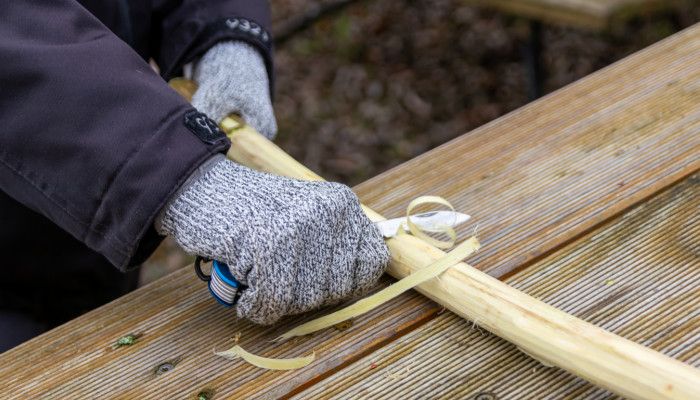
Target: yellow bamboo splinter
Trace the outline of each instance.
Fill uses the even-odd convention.
[[[315,352],[308,356],[288,359],[278,359],[262,357],[248,352],[237,344],[240,334],[240,332],[235,338],[236,344],[231,348],[227,350],[219,352],[213,352],[217,355],[232,359],[242,358],[249,363],[260,368],[276,370],[289,370],[302,368],[310,364],[315,358]]]
[[[444,257],[424,268],[402,279],[390,286],[373,295],[361,300],[350,306],[343,309],[303,324],[287,332],[275,339],[275,341],[280,341],[314,332],[334,325],[364,313],[400,294],[432,278],[436,277],[450,267],[479,249],[480,245],[476,237],[472,237],[456,247]]]
[[[441,223],[438,229],[432,229],[424,227],[419,227],[412,222],[410,216],[411,211],[418,205],[429,203],[441,204],[451,209],[454,213],[455,209],[448,201],[441,197],[437,196],[421,196],[411,201],[407,208],[407,213],[406,224],[413,235],[438,248],[445,249],[452,247],[456,241],[456,234],[452,227]],[[444,233],[450,237],[450,241],[441,241],[431,237],[423,232],[440,233]]]

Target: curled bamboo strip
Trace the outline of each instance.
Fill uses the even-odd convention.
[[[471,237],[470,239],[460,244],[443,258],[428,266],[406,277],[376,293],[361,300],[348,307],[300,325],[278,337],[275,341],[286,340],[293,337],[305,335],[340,323],[369,311],[427,280],[437,277],[447,269],[479,249],[480,245],[476,237]]]
[[[215,351],[213,352],[217,355],[234,360],[240,358],[253,365],[263,369],[282,370],[290,370],[302,368],[314,361],[315,357],[315,353],[305,357],[301,357],[285,359],[269,358],[250,353],[237,344],[240,338],[240,333],[235,336],[235,342],[234,346],[227,350],[219,352]]]
[[[464,263],[458,263],[443,274],[440,281],[430,280],[417,287],[418,291],[454,312],[512,343],[539,360],[562,368],[619,395],[634,399],[695,399],[700,391],[700,372],[688,365],[574,317],[525,294]],[[271,173],[305,180],[323,180],[319,176],[299,163],[275,145],[249,127],[243,126],[231,119],[226,119],[221,126],[229,132],[233,143],[227,157],[248,167]],[[393,257],[387,273],[400,279],[443,257],[446,253],[409,234],[386,240]],[[384,220],[381,215],[364,206],[364,210],[372,221]]]

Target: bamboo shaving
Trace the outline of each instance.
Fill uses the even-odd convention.
[[[411,221],[410,216],[411,211],[418,205],[429,203],[440,204],[449,208],[455,213],[455,209],[448,201],[441,197],[437,196],[420,196],[410,202],[407,208],[407,215],[406,224],[413,235],[438,248],[445,249],[452,247],[456,241],[456,234],[452,227],[447,225],[440,225],[439,229],[431,229],[417,226]],[[440,233],[444,233],[450,237],[450,241],[441,241],[433,238],[423,232]]]
[[[408,377],[411,371],[410,369],[413,365],[412,361],[410,364],[405,367],[405,373],[403,374],[394,374],[389,371],[389,367],[386,368],[385,372],[386,376],[388,379],[399,380],[406,379],[404,378]]]
[[[248,352],[239,346],[237,343],[240,336],[240,332],[235,338],[235,345],[230,349],[220,352],[213,352],[217,355],[232,359],[242,358],[249,363],[260,368],[275,370],[290,370],[302,368],[310,364],[315,358],[315,352],[308,356],[304,357],[285,359],[278,359],[262,357]]]
[[[370,310],[406,291],[432,278],[436,277],[450,267],[479,249],[480,245],[476,237],[471,237],[439,260],[417,271],[375,294],[359,301],[352,305],[343,309],[303,324],[287,332],[275,339],[275,341],[281,341],[294,337],[304,335],[332,326],[349,319],[353,318]]]
[[[474,329],[478,331],[482,337],[483,336],[485,335],[485,334],[483,330],[478,325],[478,319],[475,319],[472,324],[472,328],[474,331]]]

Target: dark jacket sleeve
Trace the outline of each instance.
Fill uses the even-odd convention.
[[[217,42],[224,40],[243,40],[257,48],[265,60],[270,80],[271,94],[274,80],[272,37],[270,31],[270,12],[269,3],[264,0],[77,0],[141,55],[145,59],[154,58],[158,64],[162,75],[167,80],[179,75],[183,65],[202,55]]]
[[[151,40],[152,54],[158,64],[165,79],[170,79],[178,74],[183,65],[200,56],[218,41],[233,39],[245,41],[258,48],[265,59],[271,83],[273,78],[272,39],[270,31],[270,11],[268,2],[263,0],[153,0],[153,23]]]
[[[103,254],[120,269],[137,263],[150,253],[160,240],[153,228],[154,218],[168,199],[197,167],[212,155],[226,150],[230,144],[219,130],[209,135],[201,129],[212,130],[187,102],[178,95],[131,49],[74,0],[7,0],[0,3],[0,188],[17,200],[46,216],[90,247]],[[174,48],[166,58],[177,58]]]

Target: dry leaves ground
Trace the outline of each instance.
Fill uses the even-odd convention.
[[[519,18],[465,5],[457,0],[390,1],[385,0],[364,0],[352,2],[276,44],[276,84],[274,104],[280,130],[277,143],[298,160],[328,179],[354,185],[528,103],[523,63],[523,43],[528,35],[528,22]],[[545,92],[552,92],[678,31],[700,20],[700,7],[688,6],[686,10],[637,19],[616,28],[615,33],[604,34],[548,25],[544,25],[542,61],[546,71]],[[272,0],[273,30],[278,36],[283,35],[300,15],[311,14],[322,5],[339,1]],[[167,240],[143,268],[142,281],[148,282],[188,263],[189,259]]]

